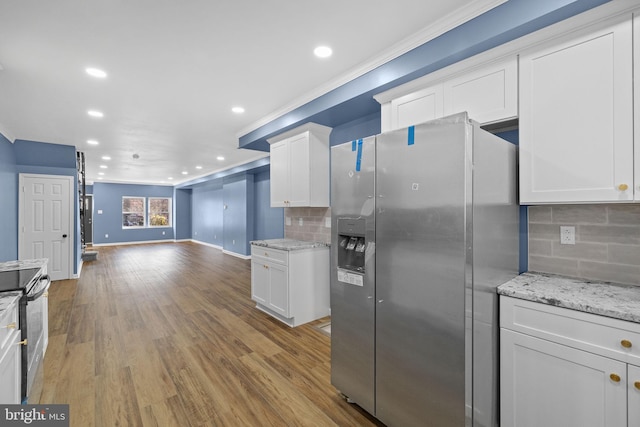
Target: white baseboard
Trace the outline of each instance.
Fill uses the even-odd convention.
[[[247,260],[251,259],[251,255],[246,255],[233,252],[226,250],[223,249],[222,252],[225,254],[229,255],[246,260]]]
[[[115,246],[128,245],[148,244],[155,243],[172,243],[176,241],[172,239],[164,239],[166,240],[162,240],[140,241],[124,242],[102,243],[97,244],[95,243],[91,246],[93,247]]]
[[[209,243],[193,239],[189,240],[194,243],[200,244],[202,245],[211,247],[222,251],[224,249],[220,246]]]

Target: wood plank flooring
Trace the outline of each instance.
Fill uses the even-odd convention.
[[[70,405],[71,427],[149,426],[378,426],[382,425],[359,408],[344,401],[330,383],[330,338],[312,326],[326,319],[292,329],[256,309],[250,297],[250,262],[227,255],[214,248],[187,242],[99,248],[98,260],[84,263],[81,279],[53,282],[49,295],[49,345],[45,359],[45,378],[41,403],[65,403]]]

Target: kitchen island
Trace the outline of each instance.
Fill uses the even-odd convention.
[[[500,363],[501,423],[502,427],[543,425],[621,427],[640,425],[640,287],[537,273],[525,273],[498,287],[500,298]]]
[[[329,245],[325,243],[301,241],[292,239],[273,239],[251,241],[251,295],[256,304],[256,308],[293,327],[330,315],[329,290]]]

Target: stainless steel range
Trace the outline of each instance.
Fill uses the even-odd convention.
[[[19,327],[21,331],[21,339],[23,343],[21,359],[21,397],[22,403],[39,403],[43,372],[42,365],[42,360],[48,335],[46,328],[45,316],[47,312],[45,295],[51,283],[49,276],[43,273],[43,268],[26,268],[0,271],[0,292],[19,291],[23,293],[19,303]],[[21,262],[16,262],[19,267]]]

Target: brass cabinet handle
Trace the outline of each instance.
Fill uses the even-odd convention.
[[[624,339],[626,340],[622,340],[621,343],[622,347],[626,348],[630,348],[632,347],[632,343],[628,340]]]
[[[640,390],[640,381],[636,381],[635,383],[634,381],[634,385],[636,389]]]
[[[620,184],[618,187],[619,190],[622,191],[626,191],[628,189],[628,185],[626,184]]]
[[[610,379],[615,382],[618,383],[621,381],[621,377],[618,375],[614,373],[613,373],[611,374],[610,375]]]
[[[16,329],[16,322],[11,322],[13,323],[9,323],[6,327],[6,329]]]
[[[24,340],[17,343],[19,345],[25,345],[26,347],[27,343],[27,339],[24,339]]]

